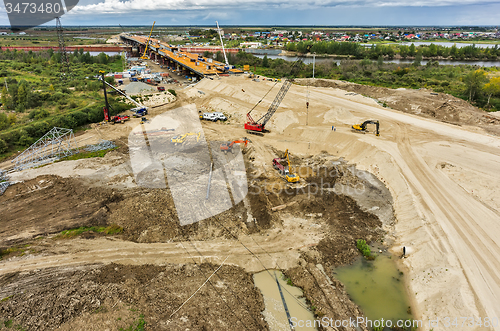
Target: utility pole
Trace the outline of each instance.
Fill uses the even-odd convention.
[[[63,78],[70,73],[69,62],[65,46],[65,41],[64,41],[62,25],[60,21],[60,17],[56,17],[56,28],[58,37],[59,47],[59,51],[61,55],[61,64],[62,62],[61,73]]]
[[[315,57],[316,53],[314,51],[313,56],[313,73],[312,77],[314,80],[315,76]]]

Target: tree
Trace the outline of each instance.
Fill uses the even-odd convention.
[[[7,151],[8,147],[5,141],[1,139],[0,140],[0,153],[3,153]]]
[[[490,80],[490,81],[483,86],[483,90],[488,96],[488,100],[486,106],[487,108],[489,105],[491,96],[500,94],[500,77],[495,77],[491,79]]]
[[[420,66],[421,64],[422,59],[422,55],[421,51],[418,51],[415,56],[415,59],[413,63],[414,66]]]
[[[24,85],[25,84],[20,84],[18,90],[18,102],[19,104],[24,106],[26,102],[27,98],[27,91]]]
[[[267,68],[268,66],[269,68],[269,61],[267,55],[264,55],[263,61],[262,62],[262,66]]]
[[[379,67],[383,67],[382,66],[384,62],[384,57],[381,55],[380,54],[377,60],[377,64]]]
[[[476,96],[478,91],[480,91],[482,86],[486,80],[486,72],[480,69],[474,71],[472,71],[463,78],[464,83],[465,83],[467,88],[466,91],[469,96],[469,101],[473,101],[474,100]]]
[[[1,100],[2,105],[3,104],[6,105],[8,100],[8,93],[6,88],[4,84],[2,91]]]

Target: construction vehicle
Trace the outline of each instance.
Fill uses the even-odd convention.
[[[367,125],[370,124],[375,124],[376,126],[375,136],[380,136],[379,129],[379,121],[377,120],[368,120],[360,124],[356,124],[352,126],[353,131],[362,133],[369,132],[367,129]]]
[[[287,149],[283,158],[277,158],[273,159],[273,167],[279,171],[281,175],[283,175],[287,182],[289,183],[293,183],[298,182],[300,179],[299,175],[290,171],[291,167],[289,156],[288,149]],[[286,165],[282,165],[284,161],[286,161]]]
[[[101,79],[103,83],[103,87],[105,100],[105,107],[103,107],[104,117],[105,121],[113,124],[118,123],[124,123],[124,121],[129,120],[131,116],[123,115],[110,116],[109,109],[112,108],[108,102],[106,87],[106,84],[109,85],[105,80],[104,77],[105,71],[98,71],[101,75]]]
[[[147,52],[151,37],[155,23],[155,21],[154,20],[147,42],[146,47],[143,54],[140,58],[144,60],[150,59],[148,58],[150,57],[146,56]]]
[[[258,105],[256,105],[247,113],[247,117],[248,121],[244,126],[248,133],[262,135],[265,131],[265,126],[277,110],[282,101],[290,88],[293,82],[293,78],[286,78],[282,85],[282,86],[266,113],[262,117],[256,121],[252,118],[251,113],[254,108]],[[303,59],[303,54],[293,63],[292,68],[290,73],[292,73],[297,64]],[[307,45],[307,53],[312,46],[313,45]]]
[[[196,136],[196,140],[197,142],[199,141],[201,136],[201,132],[189,132],[179,136],[175,136],[171,138],[171,143],[173,143],[175,147],[176,146],[182,144],[185,142],[188,136]]]
[[[116,88],[112,85],[108,83],[104,80],[104,76],[101,77],[103,78],[101,78],[105,85],[106,85],[114,90],[137,106],[137,107],[131,109],[129,110],[133,112],[133,117],[141,117],[148,114],[148,108],[145,106],[139,103],[127,95],[127,94],[120,90]]]
[[[245,147],[247,147],[248,142],[252,142],[250,140],[245,137],[244,138],[240,140],[236,140],[231,142],[222,143],[220,146],[220,150],[226,154],[229,152],[233,153],[233,148],[234,144],[237,144],[244,143]]]

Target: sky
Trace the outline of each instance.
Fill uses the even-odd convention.
[[[239,0],[80,0],[77,6],[60,18],[63,26],[80,25],[150,25],[154,21],[159,25],[215,25],[216,20],[222,25],[371,25],[379,26],[394,25],[426,26],[447,25],[500,25],[500,0],[385,0],[381,1],[367,0],[251,0],[247,1]],[[5,6],[0,4],[0,25],[10,25]],[[55,25],[54,20],[48,25]]]

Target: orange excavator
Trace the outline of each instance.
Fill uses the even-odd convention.
[[[248,143],[248,142],[252,142],[250,140],[245,137],[246,138],[240,139],[242,140],[237,140],[230,142],[222,143],[220,146],[220,150],[226,154],[229,152],[233,153],[233,145],[239,143],[244,143],[246,148]]]

